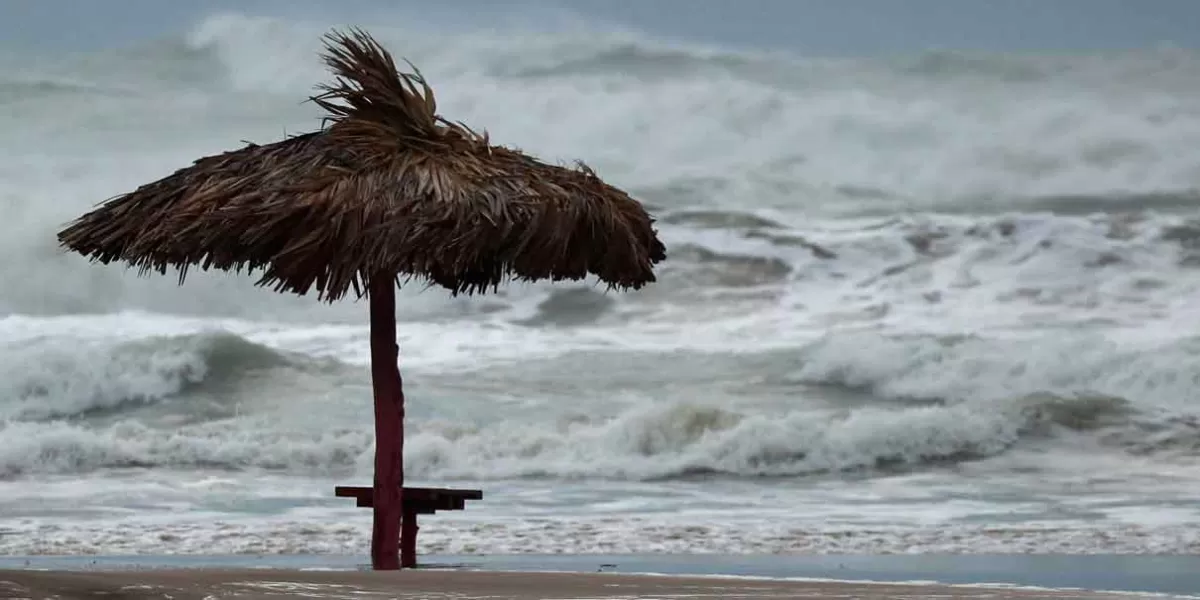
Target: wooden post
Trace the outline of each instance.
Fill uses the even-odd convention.
[[[394,276],[375,276],[369,283],[371,370],[374,402],[375,442],[373,505],[373,528],[371,546],[372,567],[376,570],[394,570],[400,568],[399,548],[402,511],[404,398],[401,378],[397,364],[398,350],[396,336]]]
[[[400,554],[402,568],[411,568],[415,567],[417,563],[416,554],[416,541],[418,530],[418,517],[415,509],[404,511],[402,521]]]

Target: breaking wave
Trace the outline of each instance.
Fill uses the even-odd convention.
[[[536,390],[554,380],[532,380],[525,389],[516,373],[461,373],[456,378],[501,377],[510,393],[528,393],[533,405],[525,411],[489,400],[469,405],[455,398],[457,383],[426,376],[412,396],[406,459],[411,476],[430,479],[583,478],[649,480],[712,476],[755,477],[812,476],[838,472],[887,473],[1000,457],[1010,451],[1082,440],[1123,453],[1189,455],[1200,452],[1200,427],[1189,398],[1200,380],[1195,358],[1200,351],[1196,338],[1136,349],[1085,337],[1066,343],[1051,336],[1021,340],[863,335],[830,335],[798,349],[773,351],[751,366],[765,384],[789,391],[774,405],[715,398],[665,399],[644,390],[615,400],[616,412],[588,412],[606,397],[581,396],[579,408],[563,410],[556,395],[540,400]],[[48,369],[13,380],[23,397],[2,405],[9,415],[0,425],[0,477],[119,468],[169,468],[266,469],[298,474],[369,472],[373,439],[364,371],[339,363],[321,363],[274,351],[229,334],[208,334],[141,341],[59,355]],[[640,359],[669,374],[674,354],[652,353]],[[148,404],[165,411],[145,413]]]
[[[50,337],[21,340],[0,349],[0,420],[27,421],[77,420],[182,398],[199,393],[222,391],[257,373],[298,368],[315,361],[294,356],[251,342],[230,333],[209,333],[158,337],[126,341],[109,339],[93,340]]]

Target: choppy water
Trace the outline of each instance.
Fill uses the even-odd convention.
[[[438,290],[405,289],[399,297],[401,360],[409,391],[408,474],[416,482],[483,486],[488,500],[463,513],[437,517],[421,535],[427,550],[441,552],[1195,551],[1200,548],[1200,334],[1200,100],[1200,55],[1179,51],[1064,56],[931,54],[887,59],[817,59],[690,47],[627,34],[442,36],[376,25],[372,32],[419,65],[435,85],[443,112],[547,159],[580,158],[654,207],[670,251],[658,284],[635,294],[607,294],[593,285],[513,285],[491,297],[452,300]],[[85,56],[0,59],[0,277],[0,553],[241,552],[362,552],[370,515],[330,497],[332,484],[368,482],[372,441],[365,304],[278,296],[234,275],[199,274],[179,288],[171,277],[139,279],[123,269],[92,266],[55,248],[54,231],[93,204],[244,139],[265,141],[318,126],[313,105],[299,103],[325,75],[316,57],[324,25],[225,14],[198,23],[185,37]]]

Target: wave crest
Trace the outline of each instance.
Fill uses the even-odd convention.
[[[0,350],[0,420],[35,421],[82,418],[132,407],[175,399],[200,386],[221,386],[248,373],[281,367],[292,359],[278,351],[229,333],[213,332],[124,341],[68,339],[59,336],[15,342]]]

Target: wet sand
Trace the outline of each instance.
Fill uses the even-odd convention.
[[[747,599],[808,598],[882,600],[975,598],[1000,599],[1111,599],[1140,597],[1136,594],[910,584],[739,579],[733,578],[648,576],[612,574],[540,573],[453,571],[442,570],[390,572],[348,571],[308,571],[249,569],[182,569],[123,571],[50,571],[16,570],[0,571],[0,598],[40,600],[46,599],[197,600],[295,598],[342,599],[369,599],[373,598],[487,600],[691,598]]]

